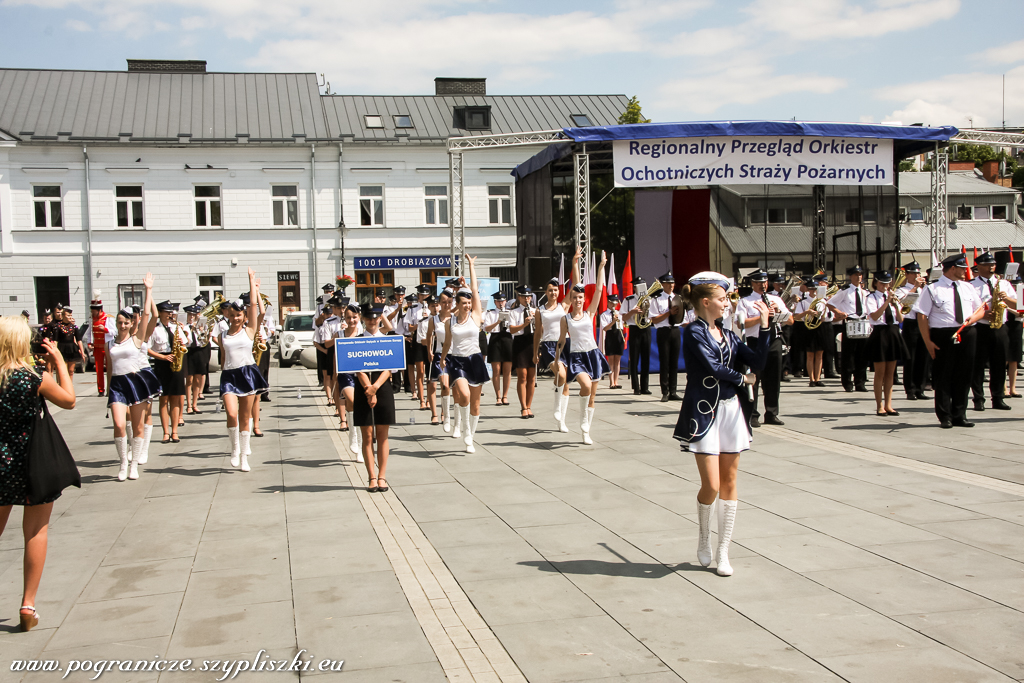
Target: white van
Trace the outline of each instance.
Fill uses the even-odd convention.
[[[313,347],[313,322],[315,315],[315,311],[296,311],[286,315],[283,325],[279,333],[279,355],[280,367],[285,368],[290,366],[299,361],[299,357],[303,349]]]

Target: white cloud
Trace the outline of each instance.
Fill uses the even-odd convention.
[[[72,20],[68,20],[65,24],[67,27],[75,31],[82,32],[89,32],[93,30],[91,26],[87,22],[79,20],[73,19]]]
[[[757,26],[786,35],[795,40],[810,41],[881,36],[891,32],[911,30],[953,17],[960,10],[960,0],[877,0],[868,8],[843,0],[756,0],[747,9]]]
[[[979,53],[972,55],[972,58],[984,63],[1008,64],[1013,63],[1024,62],[1024,40],[1011,43],[991,48]]]
[[[985,73],[950,74],[938,79],[883,88],[876,93],[882,99],[904,103],[886,118],[937,125],[946,125],[983,127],[1002,125],[1002,75]],[[1007,72],[1005,109],[1007,122],[1024,120],[1024,66],[1019,66]]]

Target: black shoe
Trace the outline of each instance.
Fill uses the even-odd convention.
[[[271,403],[271,398],[269,394],[265,394],[261,399],[261,401],[269,403],[270,401]]]
[[[975,400],[973,403],[973,409],[979,412],[983,412],[985,409],[984,401]]]
[[[779,419],[775,414],[766,413],[764,421],[764,424],[767,424],[781,426],[785,424],[784,422]]]
[[[916,398],[920,400],[929,400],[929,397],[924,394],[923,391],[917,391],[915,394]]]
[[[634,390],[634,395],[641,395],[641,391],[639,390]]]
[[[101,391],[98,391],[98,396],[102,397],[103,395],[104,397],[105,393],[103,390],[99,390]]]
[[[784,375],[781,381],[784,382],[789,382],[792,380],[792,376],[788,375]]]
[[[965,419],[961,419],[959,420],[953,420],[952,425],[956,427],[971,428],[975,426],[975,423],[969,421]]]
[[[640,393],[643,395],[652,395],[652,393],[651,391],[647,389],[643,389]]]
[[[813,385],[817,387],[824,387],[826,386],[824,382],[822,381],[818,381],[813,383]]]
[[[1003,399],[999,398],[1000,399],[992,399],[992,408],[999,410],[1011,410],[1011,406],[1006,404]]]
[[[668,402],[669,400],[669,394],[665,393],[663,393],[661,397],[660,402]]]
[[[856,392],[863,393],[867,393],[870,391],[864,386],[857,386],[856,388]]]
[[[940,428],[945,429],[951,429],[953,426],[952,422],[948,420],[941,420],[940,423]]]
[[[752,416],[750,419],[749,423],[751,428],[758,428],[762,425],[759,421],[757,416]]]
[[[669,396],[669,400],[672,401],[682,401],[683,399],[679,395],[675,393],[671,393]]]
[[[843,385],[844,390],[848,393],[852,393],[855,389],[851,386],[847,385]]]
[[[839,378],[839,375],[834,373],[825,373],[824,376],[825,379],[835,379]]]
[[[918,400],[916,395],[912,393],[908,393],[907,396],[907,400],[912,400],[910,401]]]

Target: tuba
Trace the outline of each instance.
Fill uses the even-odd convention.
[[[200,313],[200,318],[205,318],[208,323],[212,326],[212,325],[219,313],[220,307],[225,300],[222,294],[218,292],[213,299]]]
[[[173,357],[171,365],[172,371],[176,373],[182,370],[184,358],[188,351],[184,344],[181,343],[180,334],[180,323],[175,325],[173,336],[171,353]]]
[[[828,288],[824,297],[815,297],[810,303],[808,307],[808,317],[804,318],[805,327],[810,330],[818,329],[824,320],[825,315],[817,313],[817,306],[824,301],[826,301],[836,294],[839,290],[839,284],[834,284]]]
[[[652,322],[649,316],[649,310],[651,301],[651,297],[661,291],[663,287],[659,280],[655,280],[653,284],[649,287],[647,291],[642,293],[638,296],[635,308],[639,311],[636,316],[636,326],[642,329],[650,327]]]
[[[781,293],[779,295],[788,309],[792,311],[797,301],[795,289],[799,288],[801,279],[795,274],[790,277]]]

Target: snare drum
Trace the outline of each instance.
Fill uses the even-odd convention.
[[[850,339],[865,339],[871,336],[871,324],[866,320],[847,320],[845,324],[845,336]]]

